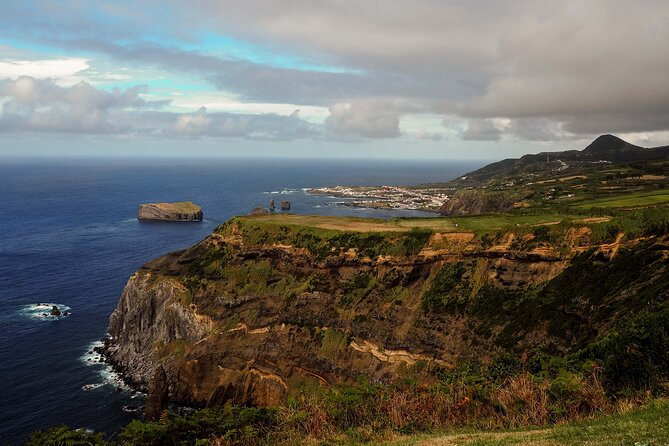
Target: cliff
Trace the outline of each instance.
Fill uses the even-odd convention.
[[[626,315],[667,299],[667,241],[661,237],[625,240],[621,234],[605,243],[596,239],[592,224],[576,221],[539,231],[531,227],[494,233],[450,232],[439,226],[411,230],[379,221],[347,219],[345,227],[329,218],[285,216],[235,218],[218,228],[211,236],[192,247],[149,262],[130,278],[110,322],[106,356],[136,384],[146,389],[154,375],[164,373],[170,401],[206,407],[227,402],[264,406],[275,404],[308,383],[323,385],[354,381],[360,374],[374,381],[390,383],[424,371],[436,372],[472,358],[485,361],[503,350],[564,353],[585,346]]]
[[[474,189],[470,190],[466,189],[457,191],[453,196],[440,207],[438,211],[443,215],[452,216],[485,214],[492,213],[507,212],[511,210],[518,197],[512,194],[508,194],[497,192],[485,192]]]
[[[203,218],[201,207],[191,202],[175,202],[173,203],[149,203],[140,205],[138,211],[138,220],[180,221],[201,221]]]

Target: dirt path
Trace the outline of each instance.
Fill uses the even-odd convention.
[[[500,432],[467,434],[453,434],[421,441],[415,444],[415,446],[446,446],[485,445],[501,444],[508,445],[543,446],[558,446],[558,443],[545,439],[544,435],[546,430],[531,430],[533,431],[515,432]]]

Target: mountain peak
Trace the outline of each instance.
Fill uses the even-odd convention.
[[[594,140],[591,144],[586,147],[583,151],[588,153],[615,152],[628,148],[639,148],[613,135],[609,134],[605,134],[600,136]]]

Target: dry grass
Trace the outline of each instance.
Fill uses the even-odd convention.
[[[348,231],[359,232],[404,232],[410,230],[410,227],[399,226],[392,221],[347,217],[337,217],[306,215],[284,214],[279,214],[275,215],[266,215],[247,217],[243,217],[258,221],[286,225],[296,225],[312,227],[328,230]]]
[[[580,381],[570,391],[569,395],[556,396],[549,381],[537,379],[527,374],[521,374],[483,392],[478,386],[471,387],[461,382],[444,387],[417,386],[397,388],[381,387],[370,393],[339,394],[335,392],[299,397],[278,411],[279,428],[274,436],[276,444],[316,444],[338,438],[348,444],[352,437],[377,444],[397,437],[398,433],[429,432],[468,428],[474,428],[495,431],[547,426],[569,420],[580,420],[598,413],[612,412],[617,408],[605,395],[603,388],[595,375]],[[459,444],[468,435],[458,434],[427,441],[424,445]],[[500,439],[515,434],[488,434]],[[525,432],[521,435],[529,436],[532,432]]]

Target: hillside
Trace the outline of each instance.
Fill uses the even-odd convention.
[[[644,148],[633,145],[613,135],[602,135],[581,151],[573,150],[558,152],[543,152],[535,154],[529,154],[517,159],[507,159],[491,164],[453,180],[451,184],[458,186],[481,186],[490,180],[499,179],[508,179],[520,175],[549,175],[553,172],[558,171],[566,175],[569,171],[598,169],[601,165],[613,166],[627,163],[666,160],[669,156],[669,146],[664,146],[652,148]]]
[[[669,146],[646,149],[632,145],[612,135],[602,135],[581,151],[547,152],[500,161],[464,175],[442,186],[444,190],[450,190],[449,197],[438,210],[443,215],[470,215],[484,213],[503,213],[512,211],[516,208],[557,208],[561,207],[584,208],[611,208],[631,206],[639,207],[669,202],[669,193],[665,192],[669,183]]]

